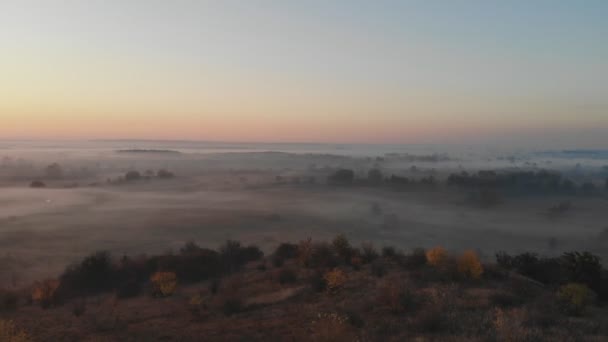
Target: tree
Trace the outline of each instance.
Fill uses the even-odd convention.
[[[352,183],[354,179],[354,171],[349,169],[340,169],[335,172],[329,176],[328,180],[331,182],[336,183]]]
[[[33,188],[42,188],[46,187],[46,184],[44,182],[37,180],[30,182],[30,187]]]
[[[375,183],[379,183],[383,181],[383,176],[382,171],[376,168],[372,168],[374,169],[369,170],[368,175],[368,180],[371,182]]]
[[[142,178],[140,173],[137,171],[130,171],[126,173],[125,178],[128,181],[133,181],[138,180]]]
[[[174,174],[171,172],[164,169],[162,169],[158,171],[157,176],[158,178],[165,179],[169,179],[174,178]]]
[[[45,173],[47,178],[50,179],[59,179],[63,178],[63,170],[61,166],[57,163],[53,163],[45,168]]]

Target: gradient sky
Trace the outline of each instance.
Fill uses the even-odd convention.
[[[566,1],[550,0],[472,1],[180,1],[176,0],[56,1],[1,0],[0,5],[0,138],[131,138],[260,141],[292,141],[406,143],[496,141],[608,148],[608,0]]]

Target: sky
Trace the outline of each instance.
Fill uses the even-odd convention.
[[[608,0],[419,1],[255,1],[115,0],[61,1],[1,0],[0,5],[0,138],[55,139],[163,139],[286,142],[422,143],[521,143],[578,147],[608,148]]]

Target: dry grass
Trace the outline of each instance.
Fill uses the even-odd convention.
[[[608,335],[605,326],[608,311],[600,307],[591,307],[586,316],[573,318],[559,311],[552,290],[535,286],[536,294],[523,296],[519,286],[521,279],[506,275],[504,279],[481,278],[476,281],[446,280],[423,274],[446,272],[431,266],[421,265],[413,269],[393,257],[377,257],[388,273],[380,279],[372,274],[372,264],[364,263],[359,271],[347,263],[326,271],[301,266],[297,258],[285,259],[283,267],[293,271],[297,276],[293,282],[282,284],[277,280],[281,269],[258,269],[259,261],[249,263],[239,271],[222,277],[213,292],[212,280],[191,284],[180,284],[169,297],[152,298],[149,293],[122,300],[111,293],[86,298],[86,310],[76,315],[72,312],[79,303],[75,300],[45,310],[35,305],[20,305],[15,312],[4,313],[37,340],[48,341],[105,339],[110,340],[165,340],[198,341],[203,335],[207,341],[358,341],[400,341],[404,340],[443,341],[527,341],[600,340]],[[320,274],[325,277],[328,291],[314,291],[310,282]]]

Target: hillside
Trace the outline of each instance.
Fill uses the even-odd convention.
[[[454,341],[602,341],[608,337],[608,309],[602,305],[606,300],[606,271],[591,253],[570,253],[558,258],[543,258],[530,253],[514,256],[499,254],[496,263],[480,263],[475,252],[450,253],[441,248],[403,253],[388,246],[378,250],[369,243],[355,249],[344,236],[338,236],[330,243],[303,241],[297,244],[283,243],[272,255],[264,257],[258,248],[229,241],[216,252],[188,242],[177,254],[114,258],[105,253],[97,253],[70,267],[58,278],[39,282],[27,289],[1,292],[0,336],[6,338],[10,325],[25,335],[10,341],[355,341],[449,340]]]

